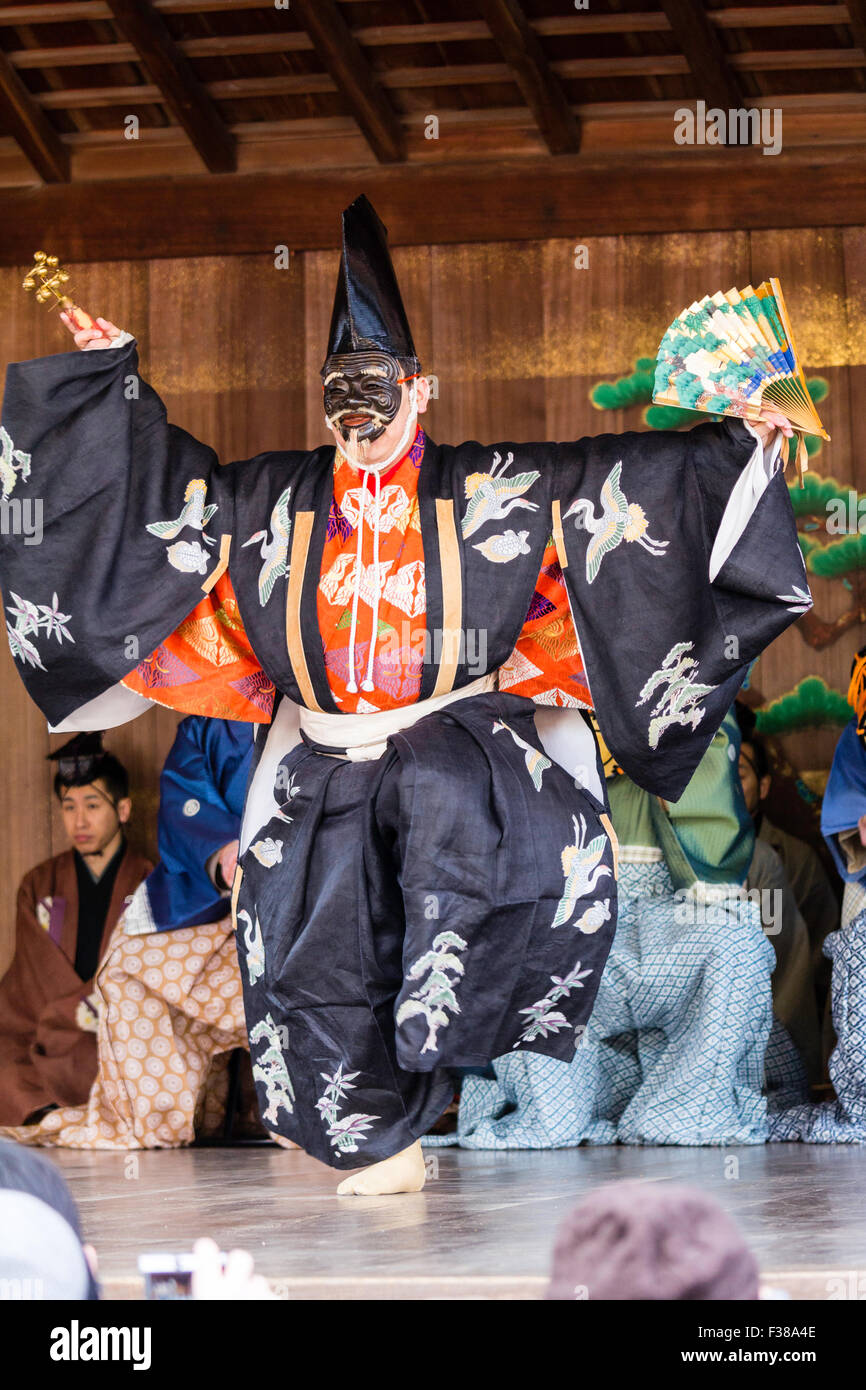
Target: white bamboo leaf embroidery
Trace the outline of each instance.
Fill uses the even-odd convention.
[[[457,982],[450,979],[449,974],[462,977],[465,968],[453,952],[467,949],[467,943],[457,933],[447,930],[437,934],[432,943],[432,949],[427,951],[408,968],[407,977],[415,981],[428,971],[427,979],[398,1008],[395,1019],[398,1027],[411,1018],[424,1016],[427,1026],[427,1035],[421,1052],[438,1050],[438,1031],[449,1023],[449,1011],[455,1015],[461,1012],[454,992]]]

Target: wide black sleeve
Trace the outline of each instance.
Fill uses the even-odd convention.
[[[139,375],[134,341],[113,349],[71,352],[11,365],[7,372],[0,439],[7,523],[0,538],[0,573],[10,646],[29,693],[53,725],[114,686],[156,648],[192,610],[225,566],[232,527],[231,470],[222,470],[213,451],[167,421],[164,403]]]
[[[652,432],[602,436],[558,447],[556,487],[564,577],[598,722],[609,748],[628,775],[642,787],[673,800],[682,793],[744,679],[749,663],[811,603],[784,473],[740,421],[722,421],[683,432]]]

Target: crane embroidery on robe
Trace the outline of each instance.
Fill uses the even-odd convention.
[[[628,543],[636,542],[653,555],[663,556],[670,542],[655,540],[647,534],[648,521],[640,504],[628,502],[620,486],[622,462],[617,461],[601,488],[602,514],[596,518],[592,501],[587,498],[576,498],[563,517],[575,516],[575,529],[585,529],[591,533],[586,553],[586,578],[589,585],[594,581],[605,555],[616,548],[624,541]]]
[[[261,542],[260,555],[263,561],[258,580],[259,603],[263,607],[267,604],[278,580],[288,574],[288,549],[291,526],[289,515],[289,503],[291,488],[286,488],[276,501],[270,517],[270,537],[267,529],[258,531],[243,543],[243,548]]]
[[[395,560],[380,560],[379,569],[380,596],[387,603],[399,608],[411,618],[416,617],[426,609],[426,585],[424,560],[414,560],[400,566],[394,574],[390,573]],[[329,603],[351,605],[355,588],[357,557],[353,553],[344,551],[336,559],[326,574],[320,579],[319,588]],[[359,596],[361,601],[373,607],[376,593],[376,566],[372,563],[362,564]],[[338,629],[349,624],[344,615],[337,625]]]
[[[381,533],[386,534],[396,527],[405,531],[410,515],[410,500],[404,488],[398,484],[389,484],[381,489],[378,509],[375,498],[368,489],[359,487],[347,488],[340,501],[340,510],[354,531],[359,523],[361,502],[363,499],[365,524],[373,527],[378,510],[378,524]]]
[[[524,751],[526,767],[534,786],[537,791],[541,791],[543,773],[552,765],[551,760],[518,735],[513,729],[502,721],[495,721],[491,730],[495,734],[503,730],[509,732],[516,745]]]
[[[514,559],[519,555],[530,553],[530,547],[527,542],[529,532],[525,530],[517,533],[511,529],[502,534],[492,536],[479,543],[475,544],[473,548],[479,550],[485,558],[495,563],[506,563]]]
[[[603,833],[596,836],[587,844],[586,839],[587,830],[585,816],[572,816],[576,841],[562,850],[561,861],[565,882],[564,892],[550,927],[554,928],[570,922],[579,901],[589,896],[600,878],[611,875],[611,868],[601,861],[608,841]]]
[[[212,545],[216,542],[204,534],[204,529],[217,510],[217,504],[206,504],[206,483],[204,479],[198,478],[190,481],[185,489],[183,509],[177,519],[151,523],[146,526],[148,532],[162,539],[172,539],[180,534],[181,530],[187,527],[200,531],[207,544]]]
[[[467,949],[467,942],[455,932],[446,930],[437,934],[432,943],[432,949],[426,952],[411,965],[407,973],[407,979],[418,980],[428,971],[426,981],[401,1004],[396,1015],[396,1022],[399,1027],[405,1020],[417,1016],[424,1018],[428,1031],[421,1053],[438,1050],[437,1034],[439,1029],[447,1026],[450,1021],[448,1013],[459,1014],[460,1008],[454,991],[466,970],[456,952]]]
[[[260,925],[257,913],[254,924],[247,910],[242,910],[237,913],[238,919],[246,919],[246,925],[243,938],[246,949],[246,964],[248,973],[251,988],[265,972],[265,963],[264,944]]]
[[[282,804],[274,813],[274,818],[289,824],[293,823],[293,818],[284,811],[283,806],[290,805],[292,801],[299,793],[301,789],[295,782],[295,773],[291,774],[286,783],[285,776],[285,769],[281,763],[277,770],[276,776],[275,795],[277,790],[285,789],[285,799]],[[281,846],[283,841],[276,842]],[[254,854],[256,847],[252,847]]]
[[[266,1123],[277,1124],[278,1110],[282,1108],[292,1115],[294,1104],[294,1090],[279,1043],[279,1032],[269,1011],[249,1032],[251,1048],[264,1041],[267,1045],[262,1053],[253,1061],[253,1079],[265,1088],[267,1106],[262,1112],[262,1118]]]
[[[489,521],[504,519],[511,511],[518,507],[534,511],[538,509],[538,504],[524,500],[523,495],[541,475],[538,471],[530,471],[507,477],[504,471],[513,464],[513,453],[509,453],[503,465],[500,454],[496,451],[490,471],[470,474],[465,480],[464,491],[468,502],[462,522],[462,535],[467,539]]]
[[[247,657],[247,651],[231,634],[241,626],[227,612],[223,606],[215,612],[198,618],[189,618],[177,627],[177,635],[200,657],[214,667],[232,665]]]
[[[7,430],[0,425],[0,483],[2,483],[2,495],[4,499],[9,497],[16,485],[19,475],[23,481],[29,480],[31,470],[31,455],[14,447],[13,441]]]
[[[58,593],[53,593],[51,604],[36,604],[17,595],[14,591],[9,590],[13,603],[7,605],[7,610],[15,620],[14,626],[7,621],[7,632],[10,648],[15,659],[32,666],[45,670],[39,651],[29,636],[44,631],[48,637],[55,635],[60,644],[65,639],[74,643],[74,639],[66,626],[72,615],[59,612]]]
[[[551,976],[552,988],[539,1000],[530,1006],[519,1010],[520,1014],[526,1016],[527,1025],[514,1047],[557,1032],[571,1026],[563,1013],[555,1008],[560,999],[568,997],[573,989],[582,989],[584,979],[592,973],[591,968],[581,971],[581,962],[579,961],[565,977]]]
[[[648,733],[649,746],[655,750],[663,733],[674,724],[691,725],[692,730],[696,730],[707,711],[698,702],[714,690],[715,686],[693,682],[692,678],[697,672],[698,660],[690,654],[693,642],[679,642],[671,648],[659,669],[652,673],[642,688],[635,707],[644,704],[662,687],[662,693],[652,709]]]
[[[372,1127],[373,1122],[381,1117],[375,1114],[355,1113],[339,1118],[340,1103],[347,1092],[356,1088],[353,1083],[359,1072],[343,1072],[342,1060],[332,1074],[319,1073],[326,1084],[325,1090],[315,1105],[323,1121],[328,1127],[326,1131],[332,1146],[343,1152],[350,1153],[357,1151],[359,1142],[363,1142],[367,1137],[364,1132]]]

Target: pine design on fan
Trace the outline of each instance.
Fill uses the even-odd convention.
[[[758,421],[764,406],[769,404],[783,413],[800,436],[796,458],[799,478],[809,465],[803,435],[809,432],[829,441],[810,394],[793,337],[790,320],[779,280],[772,278],[754,289],[751,285],[707,296],[684,309],[667,329],[658,352],[653,399],[658,404]],[[783,442],[783,455],[787,463],[787,441]]]

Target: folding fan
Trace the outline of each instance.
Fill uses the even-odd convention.
[[[766,402],[784,414],[800,437],[797,453],[797,471],[801,477],[808,461],[803,435],[808,432],[829,439],[812,401],[793,339],[789,316],[780,284],[774,277],[754,290],[752,286],[704,297],[680,313],[665,333],[659,349],[653,396],[654,403],[757,421]],[[787,463],[787,440],[782,449]]]

